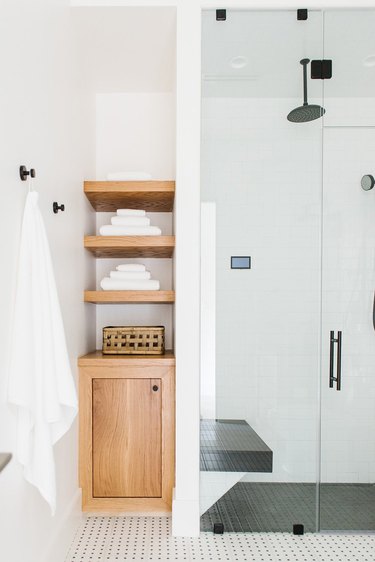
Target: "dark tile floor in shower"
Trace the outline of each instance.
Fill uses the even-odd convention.
[[[293,524],[300,523],[304,525],[306,532],[315,532],[315,524],[316,488],[314,484],[294,483],[246,483],[242,482],[237,484],[207,511],[201,516],[201,531],[212,531],[214,522],[224,522],[224,529],[228,532],[292,532]],[[375,485],[367,484],[323,484],[321,488],[321,529],[338,530],[375,530]]]

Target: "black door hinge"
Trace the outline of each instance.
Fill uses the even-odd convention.
[[[216,12],[216,21],[226,21],[226,9],[217,9]]]
[[[304,525],[302,524],[294,524],[293,527],[293,534],[296,535],[304,535]]]
[[[311,79],[332,79],[332,60],[325,59],[323,60],[311,60]]]
[[[302,21],[304,21],[308,19],[308,10],[306,9],[297,9],[297,20]]]
[[[224,525],[221,521],[220,523],[214,523],[213,532],[215,534],[224,534]]]

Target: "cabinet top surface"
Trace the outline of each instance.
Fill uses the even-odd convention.
[[[175,357],[173,351],[167,351],[162,355],[104,355],[101,350],[96,350],[78,358],[78,366],[110,366],[133,365],[138,365],[140,366],[145,365],[149,366],[154,365],[175,365]]]

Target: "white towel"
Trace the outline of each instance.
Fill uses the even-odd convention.
[[[155,226],[123,226],[105,225],[100,227],[100,234],[103,236],[154,236],[161,235],[161,229]]]
[[[127,172],[107,173],[107,179],[111,181],[148,181],[152,179],[152,175],[150,173],[144,172],[131,171]]]
[[[151,278],[151,273],[148,271],[111,271],[110,274],[110,278],[113,279],[134,280],[137,279],[146,279],[146,280]]]
[[[116,270],[119,271],[146,271],[146,267],[145,265],[136,263],[137,264],[121,264],[117,266],[116,265]]]
[[[48,242],[41,214],[38,205],[38,192],[29,192],[27,196],[22,225],[16,292],[16,298],[12,330],[8,390],[8,402],[15,407],[18,419],[16,455],[23,468],[23,473],[26,480],[37,487],[42,496],[49,504],[53,515],[56,507],[56,485],[53,446],[69,429],[77,413],[77,398],[68,356],[62,319],[55,282]]]
[[[122,216],[143,216],[143,218],[146,214],[146,212],[145,210],[133,209],[117,209],[117,215]]]
[[[150,226],[150,220],[148,217],[138,216],[123,216],[118,215],[111,217],[111,224],[117,226]]]
[[[100,283],[102,290],[112,290],[116,291],[127,290],[160,290],[160,282],[157,280],[128,280],[112,279],[106,276]]]

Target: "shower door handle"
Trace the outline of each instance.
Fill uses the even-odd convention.
[[[333,388],[335,381],[336,383],[336,390],[341,390],[341,367],[342,345],[342,331],[337,331],[337,338],[335,338],[334,331],[330,331],[330,357],[329,380],[329,387]],[[334,377],[334,363],[335,347],[335,343],[337,343],[337,350],[336,373],[336,377]]]

